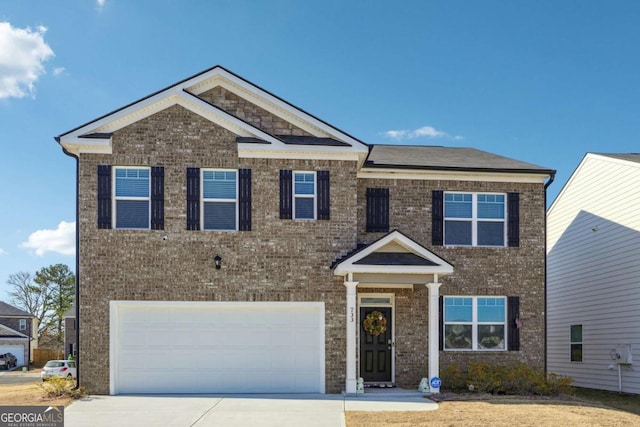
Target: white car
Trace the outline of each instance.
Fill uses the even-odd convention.
[[[55,377],[68,378],[66,379],[76,378],[77,369],[76,366],[76,362],[72,360],[49,360],[43,368],[41,372],[41,378],[43,382],[50,378]]]

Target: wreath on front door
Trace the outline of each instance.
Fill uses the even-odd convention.
[[[373,336],[378,336],[386,331],[387,320],[384,316],[380,311],[373,311],[366,315],[363,324],[363,328],[366,333]]]

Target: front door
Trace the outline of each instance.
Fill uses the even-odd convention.
[[[392,328],[391,307],[360,307],[360,376],[368,383],[390,383],[392,380]]]

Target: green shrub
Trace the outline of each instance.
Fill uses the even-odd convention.
[[[451,365],[442,371],[443,390],[458,392],[465,392],[469,391],[496,394],[521,395],[549,395],[568,394],[572,393],[571,378],[553,374],[546,376],[543,371],[536,370],[523,363],[516,363],[505,365],[493,365],[485,363],[470,362],[464,370],[456,365]]]

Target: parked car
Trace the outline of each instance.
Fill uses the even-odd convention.
[[[16,366],[17,362],[16,356],[11,353],[3,353],[5,354],[0,354],[0,367],[4,368],[4,369],[8,370],[11,368]]]
[[[51,360],[46,363],[41,372],[41,378],[43,382],[53,377],[58,377],[70,379],[71,378],[75,379],[77,373],[76,362],[72,360]]]

